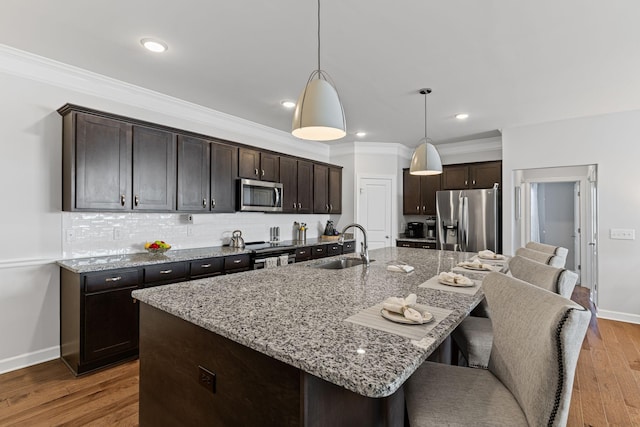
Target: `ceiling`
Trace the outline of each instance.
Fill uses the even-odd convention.
[[[492,0],[406,1],[360,0],[323,0],[321,6],[321,64],[334,80],[345,109],[348,135],[342,140],[355,140],[355,131],[368,132],[362,140],[374,142],[398,142],[413,148],[424,135],[424,98],[417,91],[425,86],[434,89],[428,100],[428,134],[437,144],[498,135],[501,128],[640,108],[639,2],[635,0]],[[224,1],[111,0],[102,2],[82,0],[4,0],[0,17],[0,43],[144,87],[287,132],[291,129],[292,111],[282,108],[280,100],[296,100],[317,63],[316,0]],[[165,54],[154,54],[143,49],[138,41],[145,36],[163,39],[170,47]],[[464,122],[453,117],[459,111],[471,114]]]

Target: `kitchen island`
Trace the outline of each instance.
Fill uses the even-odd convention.
[[[404,413],[403,383],[482,299],[482,290],[469,294],[417,287],[441,271],[449,271],[456,262],[470,258],[473,254],[393,247],[370,251],[373,261],[369,268],[360,266],[339,270],[313,268],[336,257],[295,264],[281,268],[248,272],[134,291],[133,296],[141,302],[140,339],[140,425],[254,425],[402,425]],[[414,340],[344,320],[393,296],[403,297],[411,293],[418,294],[418,303],[450,310],[421,340]],[[410,274],[387,271],[387,262],[398,260],[416,268]]]

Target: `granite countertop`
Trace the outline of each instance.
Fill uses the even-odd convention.
[[[395,392],[483,297],[481,289],[473,295],[417,287],[442,270],[448,270],[457,262],[468,259],[476,254],[393,247],[369,251],[374,260],[368,269],[360,266],[339,270],[317,269],[312,266],[345,256],[330,257],[272,269],[258,270],[133,291],[133,296],[143,302],[335,384],[365,396],[376,398],[388,396]],[[417,293],[418,303],[452,310],[451,314],[433,328],[424,339],[417,341],[344,321],[349,317],[392,296],[404,297],[411,293]],[[412,274],[386,271],[387,261],[402,261],[416,267]],[[357,353],[362,348],[365,354]]]
[[[232,248],[228,246],[218,246],[216,247],[211,247],[175,250],[170,250],[162,254],[139,253],[96,257],[80,258],[61,260],[57,261],[58,265],[75,273],[84,273],[111,270],[115,269],[137,267],[147,265],[159,264],[209,258],[252,253],[247,249]],[[281,241],[280,246],[286,246],[305,247],[326,244],[333,244],[337,241],[323,240],[319,238],[311,238],[303,242],[297,241]],[[353,241],[353,239],[346,238],[345,241]]]

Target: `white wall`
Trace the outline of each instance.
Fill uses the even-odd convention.
[[[67,102],[247,144],[321,161],[329,161],[329,147],[325,144],[297,140],[288,134],[163,95],[0,45],[0,91],[3,101],[0,106],[0,127],[2,134],[0,141],[0,180],[2,187],[0,270],[0,373],[56,357],[59,353],[59,276],[54,261],[63,257],[63,217],[65,228],[80,228],[87,220],[93,231],[76,235],[76,241],[65,243],[64,254],[71,256],[126,251],[136,251],[138,235],[126,230],[122,241],[114,242],[110,226],[102,229],[85,216],[61,213],[61,119],[56,110]],[[195,231],[206,231],[202,234],[186,235],[186,228],[177,227],[169,232],[181,247],[201,246],[203,239],[211,239],[212,245],[220,241],[222,232],[239,222],[251,230],[249,237],[259,240],[261,231],[268,237],[268,225],[281,225],[284,237],[289,223],[295,219],[316,224],[325,222],[328,216],[282,216],[232,214],[219,217],[221,224],[193,226]],[[159,219],[131,213],[120,225],[126,228],[136,222],[146,229]],[[180,219],[177,214],[169,214],[159,222],[176,225]],[[115,221],[107,216],[101,216],[105,221]],[[263,225],[255,225],[250,221],[261,221]]]
[[[598,250],[599,316],[640,323],[640,289],[636,279],[640,248],[637,240],[613,240],[609,238],[609,229],[614,228],[640,229],[640,193],[636,188],[640,178],[640,168],[638,164],[640,157],[640,111],[634,111],[548,123],[532,126],[503,129],[503,181],[504,253],[514,253],[514,235],[518,232],[513,225],[514,212],[513,191],[513,171],[519,169],[598,164],[598,193],[599,203]]]

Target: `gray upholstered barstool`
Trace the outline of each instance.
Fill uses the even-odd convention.
[[[537,242],[529,241],[525,246],[526,248],[535,250],[541,252],[548,253],[565,258],[565,260],[568,254],[568,249],[560,246],[556,246]]]
[[[484,280],[483,287],[491,312],[494,329],[494,337],[488,370],[476,369],[426,362],[407,380],[404,387],[408,416],[411,427],[452,425],[463,426],[566,426],[574,376],[580,349],[591,317],[590,312],[566,298],[501,273],[490,273]]]
[[[536,286],[558,294],[566,298],[570,298],[578,278],[577,274],[566,269],[552,267],[517,255],[509,260],[509,270],[514,277]],[[489,317],[469,316],[451,334],[457,347],[464,357],[470,367],[481,368],[487,368],[493,339],[492,321]]]
[[[518,248],[516,251],[516,255],[520,256],[548,265],[559,268],[563,268],[566,262],[566,258],[552,254],[539,251],[527,248]]]

